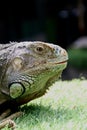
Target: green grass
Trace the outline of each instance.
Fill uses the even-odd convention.
[[[22,106],[22,111],[24,111],[24,115],[16,119],[15,120],[17,126],[16,130],[87,130],[87,81],[85,80],[73,79],[75,80],[69,81],[60,81],[55,83],[50,89],[47,94],[42,97],[35,100],[34,100],[23,107]],[[8,130],[8,128],[4,128],[3,130]]]

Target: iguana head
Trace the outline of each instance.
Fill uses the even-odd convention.
[[[6,45],[6,47],[2,49],[2,55],[4,55],[4,52],[8,54],[6,57],[5,67],[3,66],[4,67],[1,80],[1,90],[2,94],[6,96],[9,100],[16,100],[18,104],[23,104],[29,101],[41,96],[45,93],[47,88],[51,86],[56,80],[58,80],[61,75],[62,71],[66,68],[67,64],[68,56],[67,51],[60,47],[60,46],[49,43],[46,43],[38,41],[36,43],[36,41],[34,42],[23,42],[17,43],[15,42],[9,45],[10,46]]]

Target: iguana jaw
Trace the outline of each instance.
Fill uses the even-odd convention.
[[[66,68],[67,62],[60,62],[62,63],[58,63],[52,64],[54,63],[46,64],[42,65],[44,66],[35,67],[34,70],[29,71],[29,70],[26,72],[22,74],[18,75],[15,74],[13,78],[12,79],[12,74],[11,77],[9,86],[10,90],[10,94],[9,92],[10,97],[17,100],[18,103],[21,99],[20,104],[23,104],[23,102],[26,102],[33,99],[35,95],[36,94],[40,92],[38,91],[46,92],[46,89],[50,87],[55,81],[59,79],[60,76],[61,78],[61,75],[62,71]],[[30,96],[31,95],[33,96]],[[39,95],[38,96],[39,98]]]

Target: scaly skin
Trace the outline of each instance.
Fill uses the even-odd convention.
[[[22,42],[16,43],[18,42],[13,42],[9,44],[4,45],[0,45],[0,109],[1,107],[0,111],[2,115],[2,108],[4,112],[8,108],[12,109],[12,106],[16,106],[17,107],[28,102],[45,94],[47,89],[56,81],[60,78],[61,75],[63,70],[65,69],[67,65],[68,55],[66,51],[67,50],[65,50],[59,46],[49,43],[39,42],[41,41],[37,41],[33,42]]]

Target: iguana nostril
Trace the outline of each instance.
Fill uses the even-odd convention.
[[[25,92],[25,88],[22,83],[14,82],[9,85],[10,91],[10,97],[14,99],[19,97]]]
[[[63,49],[62,48],[61,54],[64,56],[68,55],[67,54],[67,52]]]

